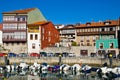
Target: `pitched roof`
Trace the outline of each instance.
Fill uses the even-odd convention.
[[[59,29],[74,29],[76,27],[74,25],[70,24],[68,25],[67,25],[62,28]]]
[[[82,27],[100,27],[104,26],[102,27],[107,26],[115,26],[120,25],[120,21],[118,20],[106,20],[108,21],[100,22],[90,22],[92,23],[88,22],[85,24],[81,24],[78,26],[76,26],[77,28]]]
[[[30,24],[28,24],[28,26],[35,25],[41,25],[49,23],[48,21],[39,21],[41,22],[37,22]]]
[[[0,26],[0,31],[1,31],[3,27],[1,23]]]
[[[27,13],[31,11],[37,9],[35,8],[29,8],[27,9],[18,10],[7,12],[3,12],[3,14],[7,14],[20,13]]]

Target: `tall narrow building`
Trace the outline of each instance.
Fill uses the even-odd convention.
[[[2,39],[3,41],[3,45],[7,50],[8,48],[10,52],[21,53],[27,53],[27,24],[31,24],[35,22],[42,21],[46,21],[46,20],[42,14],[39,10],[40,9],[34,8],[28,8],[30,9],[17,10],[15,11],[5,12],[1,13],[3,14],[3,35]]]

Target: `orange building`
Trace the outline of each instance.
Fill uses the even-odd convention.
[[[56,42],[57,44],[59,41],[59,31],[57,31],[57,30],[52,23],[53,22],[49,22],[47,23],[42,25],[41,30],[42,31],[41,38],[41,43],[42,47],[41,48],[49,47],[50,46],[54,46]],[[43,30],[44,30],[44,31],[43,32]]]
[[[56,45],[54,44],[59,42],[59,31],[57,31],[57,30],[52,22],[44,21],[40,21],[42,22],[37,22],[32,24],[28,24],[28,50],[29,54],[31,52],[38,51],[36,52],[40,51],[41,49],[52,46],[54,46]],[[33,34],[33,37],[35,35],[39,37],[37,38],[36,36],[36,43],[34,39],[32,40],[30,40]],[[39,50],[38,49],[37,47],[35,51],[35,47],[32,48],[33,45],[32,44],[33,42],[34,46],[38,47],[39,45]],[[37,28],[35,28],[33,32],[33,29],[35,27]]]

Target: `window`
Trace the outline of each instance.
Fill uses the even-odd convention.
[[[99,30],[97,27],[96,29],[97,33]]]
[[[49,37],[48,40],[49,43],[51,41],[51,37]]]
[[[114,48],[114,44],[112,43],[110,43],[110,48]]]
[[[51,34],[50,30],[48,33],[49,37]]]
[[[101,31],[105,31],[104,27],[103,29],[102,27]]]
[[[44,35],[44,28],[42,28],[42,32]]]
[[[22,21],[25,21],[25,18],[22,18]]]
[[[95,44],[97,43],[93,43],[93,46],[97,45]]]
[[[34,35],[30,34],[30,40],[33,40],[33,36]]]
[[[103,49],[103,43],[100,43],[100,49]]]
[[[38,35],[36,33],[35,35],[35,40],[37,40],[38,39]]]
[[[44,42],[44,35],[42,39]]]
[[[87,43],[87,46],[90,46],[90,43]]]
[[[32,44],[32,49],[35,49],[35,43]]]
[[[19,22],[18,27],[19,30],[26,29],[26,24],[24,23],[20,23]]]
[[[90,42],[90,40],[87,40],[87,42]]]
[[[113,28],[110,28],[110,31],[113,31]]]
[[[3,16],[3,21],[14,21],[14,16]]]
[[[81,42],[81,46],[84,46],[83,42],[82,44]]]
[[[83,40],[80,41],[83,42]]]
[[[80,32],[79,28],[78,30],[77,28],[77,32]]]
[[[17,21],[20,21],[20,18],[17,18]]]

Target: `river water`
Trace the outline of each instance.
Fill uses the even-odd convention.
[[[78,72],[59,72],[61,71],[56,72],[44,71],[41,73],[30,71],[32,72],[27,71],[15,72],[10,72],[2,71],[0,74],[0,80],[120,80],[120,78],[111,79],[107,79],[106,77],[106,79],[102,77],[103,78],[98,77],[96,73],[94,72],[89,74],[85,74]]]

